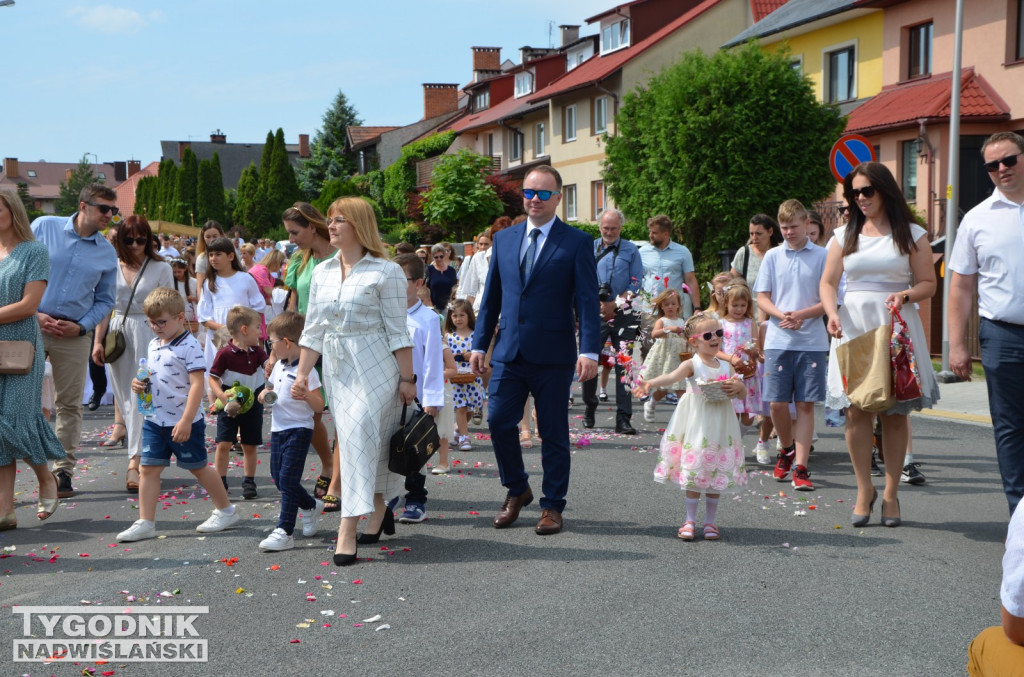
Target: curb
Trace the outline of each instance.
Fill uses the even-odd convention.
[[[989,415],[971,414],[954,411],[935,409],[924,409],[920,411],[912,412],[916,415],[932,418],[952,420],[977,424],[981,425],[992,426],[992,420]]]

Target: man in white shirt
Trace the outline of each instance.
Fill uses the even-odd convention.
[[[1024,137],[1012,132],[999,132],[988,138],[981,149],[986,168],[995,187],[993,194],[966,214],[959,229],[948,266],[952,272],[948,310],[948,330],[950,346],[950,368],[960,379],[970,380],[971,360],[966,347],[965,332],[973,301],[974,289],[978,289],[979,335],[1000,472],[1011,515],[1024,495],[1024,398],[1020,398],[1020,385],[1024,380],[1024,269],[1019,262],[1024,228]]]

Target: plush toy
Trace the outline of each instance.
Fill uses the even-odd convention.
[[[215,400],[214,411],[219,411],[223,410],[229,417],[234,417],[240,414],[244,414],[250,410],[255,400],[252,389],[242,385],[236,380],[230,389],[223,391],[228,400],[226,404],[219,399]]]

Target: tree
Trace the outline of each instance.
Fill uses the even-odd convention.
[[[504,206],[493,186],[487,183],[486,177],[491,165],[491,159],[463,148],[457,154],[444,156],[432,170],[432,187],[423,194],[421,206],[424,219],[429,224],[442,225],[453,239],[464,241],[470,239],[480,227],[504,212]]]
[[[148,219],[167,220],[175,220],[177,211],[174,205],[174,196],[177,180],[178,166],[171,157],[162,160],[158,170],[158,188],[155,193],[154,200]]]
[[[349,104],[344,93],[339,90],[331,106],[324,114],[322,120],[322,127],[315,135],[310,146],[310,157],[304,160],[298,171],[299,186],[307,199],[312,199],[318,195],[326,183],[334,179],[350,177],[357,169],[354,158],[344,154],[347,137],[346,130],[348,126],[360,126],[362,122],[353,106]]]
[[[199,163],[197,178],[197,206],[195,220],[198,224],[212,219],[225,224],[225,204],[223,183],[219,168],[219,156],[215,152],[211,160],[204,160]]]
[[[235,205],[232,214],[233,225],[244,229],[251,234],[261,236],[275,225],[279,219],[280,212],[274,217],[267,207],[265,195],[260,187],[261,180],[259,172],[255,164],[251,163],[242,173],[237,187]]]
[[[261,189],[266,190],[267,175],[273,153],[275,138],[272,130],[268,130],[267,137],[261,155],[260,163],[258,167],[260,179],[260,185]]]
[[[744,243],[749,217],[759,212],[774,213],[778,204],[791,197],[808,204],[828,194],[836,185],[828,167],[828,152],[846,125],[837,107],[817,103],[810,81],[793,69],[785,52],[766,53],[753,44],[734,51],[719,51],[710,57],[700,52],[689,53],[651,79],[645,87],[626,94],[616,121],[618,135],[606,138],[605,179],[614,202],[631,218],[642,219],[660,213],[668,214],[680,227],[698,263],[698,277],[719,268],[718,251]]]
[[[156,200],[159,186],[159,178],[156,176],[145,176],[140,179],[136,185],[135,194],[135,206],[134,210],[136,214],[142,215],[149,219],[157,220],[157,210],[154,208],[159,205]]]
[[[384,206],[403,219],[408,215],[410,194],[416,190],[416,164],[424,159],[442,154],[450,147],[455,138],[455,133],[450,131],[432,135],[421,140],[410,143],[403,147],[400,158],[384,170],[384,189],[382,194]]]
[[[190,148],[186,148],[183,153],[181,165],[176,174],[173,208],[170,212],[176,222],[192,226],[197,216],[198,162],[195,154]]]
[[[103,181],[96,178],[92,167],[87,159],[87,155],[83,155],[78,164],[67,181],[61,182],[59,186],[59,196],[55,203],[55,213],[62,215],[70,215],[78,210],[81,190],[92,183],[103,183]]]
[[[17,193],[27,213],[30,222],[36,218],[43,215],[43,211],[35,209],[35,203],[29,193],[29,187],[27,183],[23,182],[17,182]]]
[[[302,198],[296,179],[294,170],[289,159],[285,142],[283,129],[279,128],[272,140],[272,149],[268,165],[262,165],[260,169],[261,179],[261,187],[263,191],[267,207],[274,220],[278,219],[283,211]],[[267,223],[268,228],[273,224]]]

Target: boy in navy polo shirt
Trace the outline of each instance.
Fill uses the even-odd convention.
[[[209,371],[209,386],[214,397],[224,405],[228,405],[229,397],[224,393],[237,383],[250,389],[256,399],[265,385],[264,365],[268,356],[261,346],[259,336],[260,314],[248,307],[236,306],[227,311],[226,327],[232,339],[217,352]],[[250,500],[258,497],[255,480],[257,446],[262,444],[263,405],[257,399],[246,412],[233,416],[227,413],[227,408],[217,412],[218,417],[215,458],[215,466],[222,479],[223,485],[227,489],[226,475],[231,447],[240,434],[243,453],[244,477],[242,486],[244,499]]]
[[[195,529],[204,533],[221,531],[235,525],[241,516],[230,503],[225,489],[218,480],[216,471],[209,465],[205,445],[205,422],[201,407],[205,366],[203,352],[196,339],[185,327],[184,300],[178,292],[169,288],[160,287],[153,290],[145,299],[144,311],[156,336],[149,344],[147,362],[151,375],[148,383],[133,379],[131,386],[134,393],[141,393],[150,388],[154,411],[147,415],[143,426],[140,471],[139,506],[140,518],[130,528],[117,535],[118,542],[133,542],[156,537],[155,512],[160,490],[160,476],[174,454],[180,468],[190,470],[207,492],[215,507],[212,516]]]
[[[305,324],[304,316],[291,311],[285,311],[274,318],[267,327],[272,353],[277,359],[269,378],[268,387],[258,397],[262,404],[271,392],[276,398],[272,411],[271,450],[271,476],[282,495],[278,525],[269,536],[259,544],[262,551],[279,551],[292,549],[294,545],[293,533],[298,509],[302,509],[302,535],[308,537],[315,535],[325,501],[312,497],[301,484],[307,454],[312,440],[314,415],[324,410],[324,400],[320,390],[321,384],[316,370],[311,371],[308,378],[308,390],[293,393],[300,351],[298,342]]]

